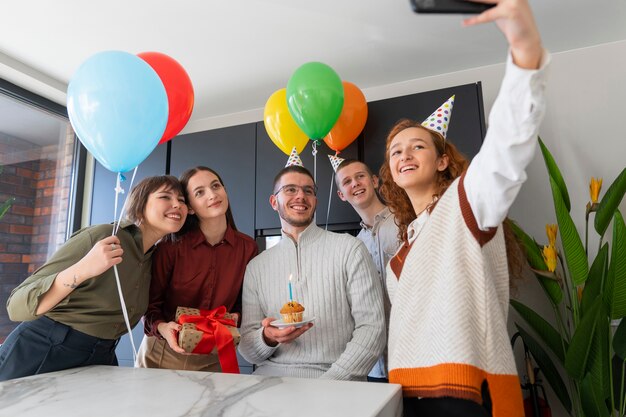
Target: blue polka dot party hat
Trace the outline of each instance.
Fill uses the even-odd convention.
[[[454,103],[455,95],[453,95],[447,100],[435,111],[427,118],[422,122],[422,126],[426,127],[426,128],[442,134],[445,139],[446,137],[448,128],[451,116]]]

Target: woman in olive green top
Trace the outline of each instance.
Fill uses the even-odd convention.
[[[187,213],[183,190],[178,180],[170,175],[145,178],[129,194],[126,218],[120,225],[117,235],[112,236],[113,224],[92,226],[78,231],[38,270],[12,291],[7,303],[10,320],[23,321],[8,337],[0,349],[0,381],[20,377],[88,365],[117,365],[115,347],[120,336],[127,332],[120,302],[113,265],[117,265],[118,273],[131,326],[138,322],[147,309],[151,268],[151,257],[155,244],[166,235],[177,232],[184,223]]]

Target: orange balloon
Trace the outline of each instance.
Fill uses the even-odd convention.
[[[347,81],[343,81],[344,93],[344,104],[339,118],[333,128],[323,140],[329,147],[337,152],[341,151],[351,144],[359,135],[362,131],[366,123],[368,111],[367,104],[365,97],[359,88],[355,85]]]

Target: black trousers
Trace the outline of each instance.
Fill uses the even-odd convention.
[[[94,365],[110,365],[117,366],[118,362],[115,354],[115,350],[118,340],[101,339],[75,330],[68,326],[43,316],[33,321],[23,322],[10,334],[0,348],[0,381],[83,366]]]
[[[415,398],[405,397],[403,401],[404,413],[405,417],[490,417],[492,413],[487,408],[473,401],[449,397],[439,398]]]
[[[405,417],[413,416],[426,417],[492,417],[492,403],[487,380],[482,383],[481,389],[482,405],[470,400],[449,397],[435,398],[418,398],[404,397],[403,401],[404,413]]]

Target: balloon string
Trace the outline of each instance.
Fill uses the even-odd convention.
[[[125,303],[123,294],[121,289],[121,285],[117,265],[114,265],[114,269],[119,297],[126,326],[128,331],[128,335],[130,340],[133,354],[133,364],[136,360],[137,356],[137,350],[134,343],[132,332],[132,328],[131,328],[128,314]]]
[[[115,191],[114,208],[114,214],[113,225],[112,236],[116,234],[116,230],[115,227],[117,220],[117,211],[119,199],[119,194],[124,193],[124,191],[122,187],[121,186],[121,173],[117,172],[116,182],[116,186],[114,190]]]
[[[114,272],[116,279],[116,284],[117,288],[123,315],[131,345],[133,353],[133,362],[136,362],[137,352],[132,333],[132,330],[121,286],[117,265],[114,265]],[[128,198],[127,194],[120,213],[120,221],[117,221],[117,210],[119,194],[124,193],[123,189],[121,186],[122,174],[118,172],[115,191],[115,196],[114,225],[112,235],[116,235],[119,230],[120,222],[124,212]],[[129,188],[129,190],[131,189],[137,172],[137,167],[135,167]]]
[[[120,212],[120,222],[122,218],[123,218],[127,204],[128,200],[128,195],[127,195],[124,201],[122,208]],[[138,168],[138,165],[134,170],[131,179],[131,181],[128,188],[130,190],[132,190],[133,185]],[[117,222],[115,227],[114,230],[114,234],[117,234],[118,231],[120,226],[119,222]]]
[[[326,222],[325,230],[328,230],[329,217],[331,204],[332,198],[332,194],[334,182],[334,178],[335,174],[334,171],[331,176],[331,180],[328,203]]]
[[[316,186],[317,182],[317,175],[316,171],[317,163],[317,146],[318,142],[319,141],[315,140],[312,145],[312,153],[314,160],[314,183]],[[313,219],[316,224],[316,212],[315,210]]]

